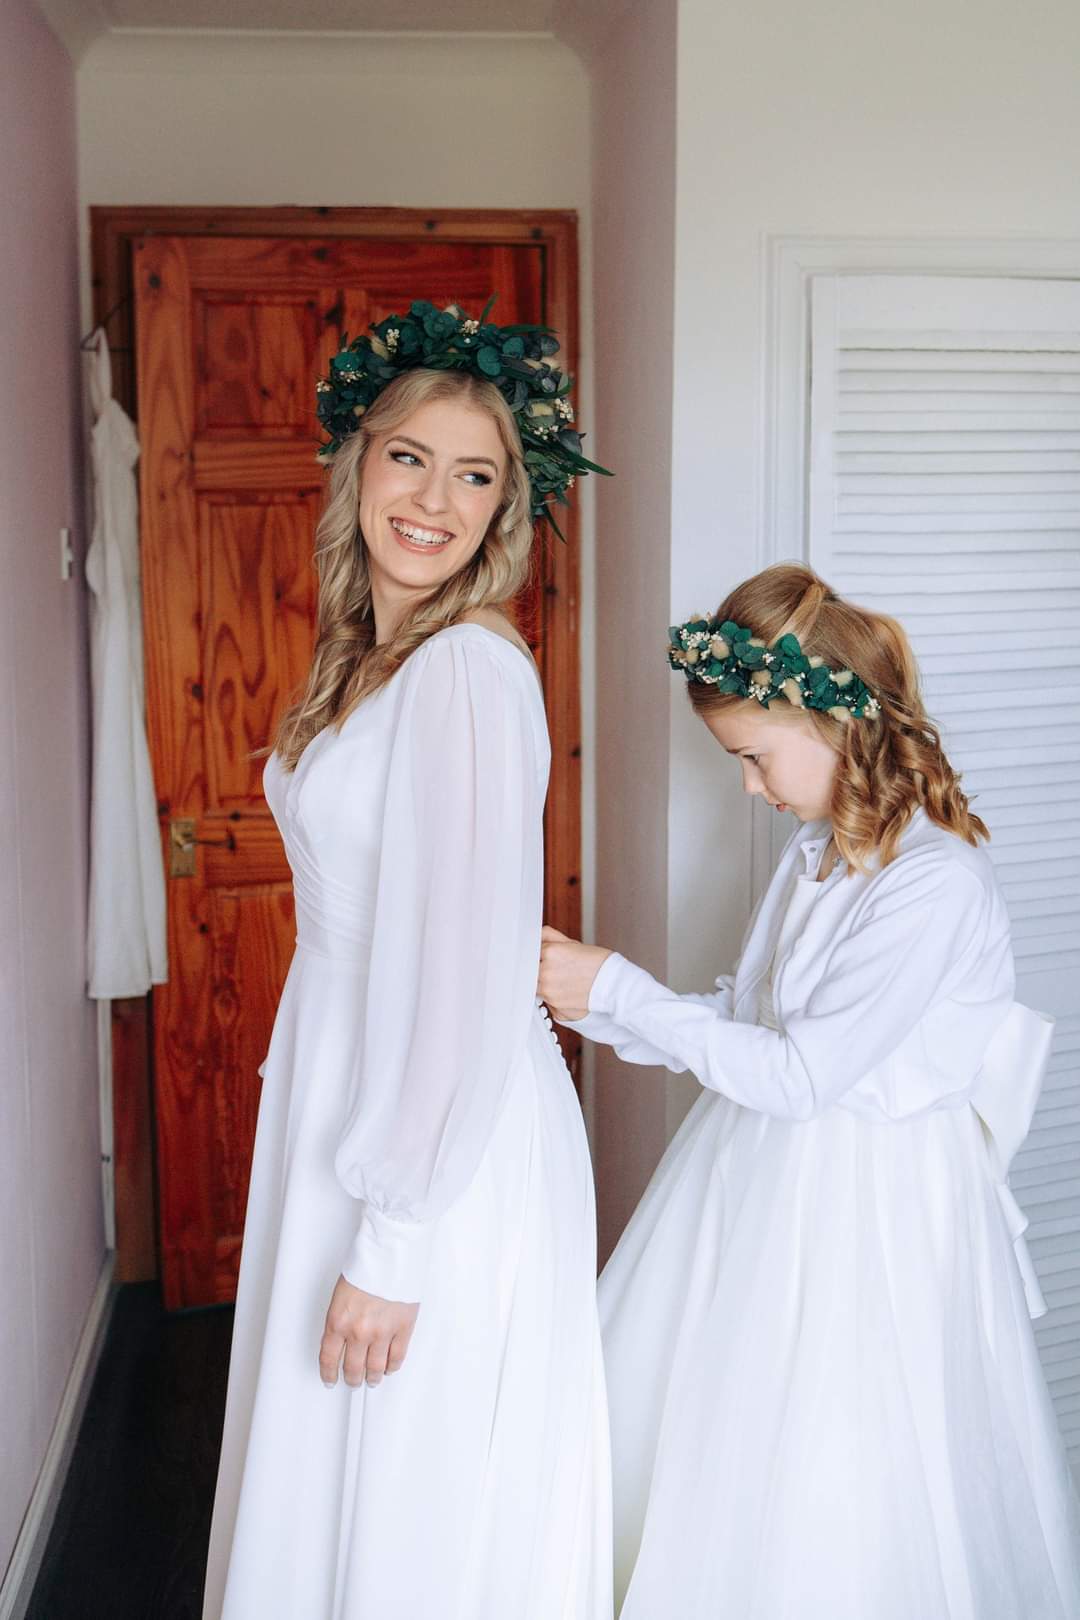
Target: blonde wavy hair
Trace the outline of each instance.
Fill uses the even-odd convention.
[[[479,609],[497,607],[513,599],[529,576],[534,528],[530,512],[530,485],[512,413],[496,386],[471,375],[418,368],[397,377],[374,402],[357,430],[332,458],[326,504],[316,531],[314,559],[319,581],[315,647],[305,687],[281,718],[272,747],[258,752],[277,751],[287,769],[292,771],[308,742],[329,724],[339,727],[363,699],[382,687],[430,636]],[[393,432],[423,404],[452,399],[492,417],[508,459],[501,499],[483,542],[468,563],[410,609],[389,641],[376,645],[368,555],[359,524],[359,499],[365,461],[375,437]]]
[[[972,844],[991,836],[982,820],[972,812],[958,776],[943,751],[939,731],[923,708],[917,665],[905,632],[895,619],[842,600],[810,569],[793,563],[772,566],[736,587],[718,608],[716,617],[747,627],[771,645],[787,632],[797,637],[806,656],[819,655],[831,667],[853,669],[880,702],[881,714],[875,719],[838,718],[812,709],[790,709],[792,719],[811,724],[839,756],[830,813],[837,850],[851,870],[864,870],[869,856],[877,854],[883,867],[895,859],[902,834],[917,807],[922,807],[930,820]],[[693,708],[702,715],[751,701],[692,680],[687,687]]]

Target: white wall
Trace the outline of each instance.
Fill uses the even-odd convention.
[[[85,595],[80,583],[82,486],[78,361],[74,83],[69,60],[28,0],[5,0],[0,18],[0,307],[3,331],[0,401],[5,426],[0,441],[0,824],[5,834],[0,873],[0,1278],[0,1576],[5,1568],[48,1443],[103,1257],[94,1016],[85,994],[85,919],[89,730]],[[60,526],[75,530],[76,576],[60,581]]]

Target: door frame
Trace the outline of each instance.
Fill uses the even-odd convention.
[[[376,237],[419,242],[435,240],[504,245],[538,245],[543,251],[542,287],[547,321],[561,334],[561,363],[572,375],[578,372],[579,296],[577,216],[574,210],[426,209],[348,207],[227,207],[106,205],[90,207],[91,268],[94,322],[106,324],[112,362],[113,395],[137,422],[132,244],[141,235]],[[575,938],[581,934],[581,773],[579,603],[579,512],[576,504],[559,514],[568,544],[550,539],[542,603],[546,699],[553,735],[565,739],[565,746],[553,750],[547,814],[550,854],[546,884],[546,913],[555,925]],[[113,1148],[116,1227],[116,1277],[119,1282],[153,1279],[158,1273],[153,1138],[152,995],[111,1002]],[[563,1047],[577,1077],[581,1042],[576,1036]]]

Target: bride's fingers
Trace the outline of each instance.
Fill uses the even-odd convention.
[[[380,1383],[388,1370],[388,1354],[390,1346],[389,1337],[372,1338],[368,1346],[366,1356],[366,1380],[369,1387],[374,1387]]]
[[[388,1375],[399,1370],[405,1360],[411,1336],[410,1332],[400,1331],[394,1337],[390,1345],[386,1365],[386,1371]]]
[[[345,1343],[344,1335],[333,1331],[327,1326],[322,1338],[319,1355],[320,1375],[324,1384],[331,1386],[336,1385],[341,1356]]]
[[[350,1339],[346,1341],[343,1366],[344,1382],[351,1388],[360,1387],[365,1381],[369,1348],[369,1341],[365,1338],[360,1340]]]

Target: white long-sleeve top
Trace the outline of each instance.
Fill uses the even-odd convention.
[[[798,937],[777,941],[792,883],[812,880],[830,831],[827,822],[803,824],[791,838],[753,920],[734,979],[719,979],[713,996],[679,995],[615,952],[604,961],[590,992],[588,1015],[569,1026],[612,1046],[628,1061],[692,1071],[702,1084],[747,1107],[778,1118],[807,1120],[836,1105],[873,1120],[901,1119],[970,1102],[985,1052],[1013,1003],[1014,971],[1007,914],[989,857],[932,823],[920,809],[904,832],[898,857],[886,867],[851,874],[840,864],[821,886]],[[758,991],[775,953],[772,992],[779,1029],[757,1024]]]

